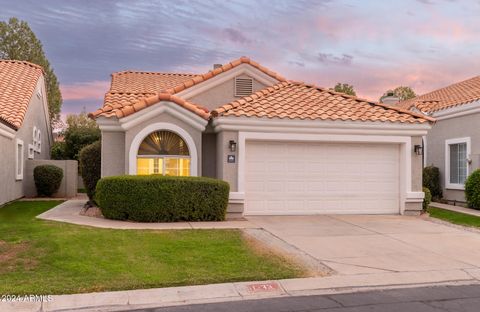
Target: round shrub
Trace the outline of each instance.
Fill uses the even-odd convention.
[[[34,180],[38,196],[45,196],[49,197],[59,190],[60,185],[63,178],[63,170],[57,166],[51,165],[39,165],[34,168]]]
[[[423,191],[425,195],[424,194],[423,205],[423,211],[427,211],[428,208],[431,202],[432,197],[431,193],[429,189],[425,187],[423,187]]]
[[[423,186],[429,189],[433,198],[437,200],[442,198],[442,189],[440,183],[440,173],[439,168],[432,165],[428,166],[423,169]]]
[[[97,183],[96,196],[96,201],[103,215],[108,219],[127,220],[145,222],[205,221],[220,221],[225,219],[229,195],[229,183],[220,180],[202,177],[176,177],[155,175],[147,176],[127,176],[104,177]]]
[[[97,183],[101,176],[101,145],[100,141],[98,141],[86,146],[80,151],[79,156],[79,165],[80,171],[88,197],[89,197],[90,201],[94,201],[95,195],[95,191]]]
[[[480,209],[480,169],[477,169],[469,175],[465,183],[465,196],[467,203],[470,208]]]

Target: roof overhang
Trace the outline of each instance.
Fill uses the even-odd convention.
[[[174,103],[166,101],[162,101],[126,117],[122,118],[99,116],[96,121],[102,131],[125,131],[145,122],[154,117],[165,113],[173,116],[183,121],[200,131],[204,131],[208,121],[194,113]]]
[[[275,132],[306,133],[341,134],[364,134],[387,135],[424,136],[432,126],[431,122],[419,123],[405,123],[362,121],[343,121],[286,119],[276,119],[249,117],[233,117],[220,117],[213,119],[212,124],[215,132],[226,131],[252,131]]]
[[[480,100],[476,100],[467,104],[463,104],[449,108],[438,111],[432,113],[432,117],[436,118],[436,120],[443,120],[452,118],[459,117],[476,113],[480,113]]]
[[[16,131],[16,130],[9,126],[8,126],[0,121],[0,136],[1,136],[5,137],[9,139],[13,139],[15,137]]]

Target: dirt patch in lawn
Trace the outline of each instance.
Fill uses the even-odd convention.
[[[27,242],[15,243],[8,243],[4,241],[0,240],[0,273],[4,273],[16,270],[20,266],[27,270],[35,268],[37,264],[37,261],[33,259],[24,257],[25,252],[29,250],[30,246]]]

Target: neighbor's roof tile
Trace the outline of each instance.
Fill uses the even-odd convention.
[[[261,117],[286,119],[335,120],[385,121],[407,123],[423,123],[435,120],[433,118],[418,114],[402,109],[372,102],[311,85],[297,82],[282,82],[273,86],[257,92],[250,96],[234,101],[212,111],[212,116]]]
[[[398,103],[397,106],[406,109],[413,109],[415,108],[425,113],[431,113],[445,109],[461,105],[470,103],[474,101],[480,100],[480,76],[477,76],[431,92],[403,102]]]
[[[16,129],[20,128],[22,124],[32,96],[37,84],[38,80],[44,72],[40,66],[25,61],[5,60],[0,60],[0,120],[2,120],[13,128]]]

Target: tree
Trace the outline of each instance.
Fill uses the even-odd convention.
[[[35,35],[27,23],[12,17],[8,22],[0,21],[0,59],[8,59],[26,61],[42,66],[44,70],[50,119],[53,123],[58,119],[62,103],[62,98],[57,78],[47,59],[40,41]]]
[[[349,95],[356,96],[356,93],[354,89],[353,85],[352,85],[345,83],[337,83],[333,89],[334,91],[344,93]]]
[[[101,136],[100,130],[97,125],[95,121],[89,118],[85,112],[83,112],[77,115],[68,115],[66,120],[67,128],[64,133],[65,143],[64,147],[65,149],[64,153],[66,159],[71,159],[78,160],[79,153],[82,148],[99,140],[100,140]]]
[[[417,97],[416,96],[416,95],[412,88],[411,88],[407,86],[399,86],[393,90],[393,93],[401,100],[399,101],[403,101]]]

